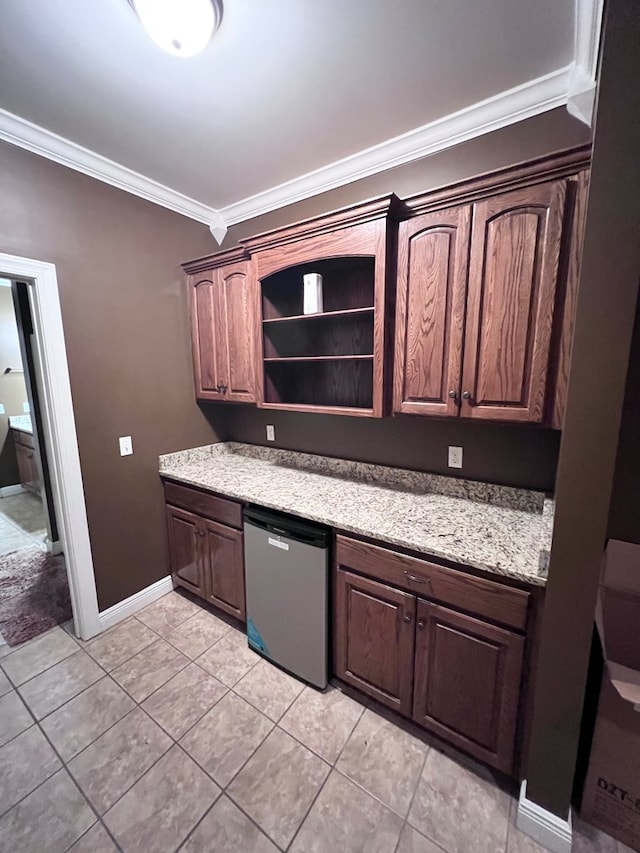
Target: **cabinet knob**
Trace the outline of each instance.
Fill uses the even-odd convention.
[[[471,398],[471,393],[468,391],[464,391],[462,395],[463,399],[468,400],[472,399]]]
[[[412,618],[411,615],[407,614],[405,614],[404,618],[404,622],[406,623],[410,623],[412,622]]]
[[[418,629],[420,630],[424,630],[425,626],[425,622],[423,621],[418,621],[417,626]]]
[[[456,400],[458,396],[457,391],[453,390],[450,390],[448,394],[449,398],[453,400]]]

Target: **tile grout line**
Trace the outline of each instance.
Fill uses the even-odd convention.
[[[312,802],[301,821],[289,844],[286,849],[290,849],[294,843],[312,809],[321,793],[324,789],[333,770],[340,773],[337,766],[347,744],[351,738],[367,707],[362,705],[362,709],[354,725],[339,752],[335,760],[332,764],[328,762],[330,768],[329,772],[320,787],[312,801]],[[341,773],[342,776],[346,775]]]
[[[397,853],[403,831],[407,825],[413,830],[414,828],[408,821],[409,817],[426,764],[430,751],[432,747],[428,744],[425,754],[410,801],[409,805],[400,830],[394,853]]]

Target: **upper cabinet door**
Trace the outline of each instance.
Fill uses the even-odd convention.
[[[459,400],[471,211],[469,205],[423,215],[401,223],[399,236],[394,391],[394,411],[412,414],[458,415]]]
[[[217,270],[190,276],[192,339],[196,395],[197,399],[216,400],[223,399],[223,370],[220,361],[220,323],[219,319]]]
[[[556,181],[499,195],[475,205],[472,232],[463,373],[461,415],[481,419],[540,422],[544,419],[565,199],[565,181]]]
[[[258,335],[257,319],[257,284],[254,272],[254,266],[250,260],[217,269],[219,289],[220,358],[223,366],[224,386],[223,399],[232,401],[256,402],[256,359],[255,342]]]

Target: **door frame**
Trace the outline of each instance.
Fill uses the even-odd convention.
[[[0,252],[0,275],[8,278],[26,280],[29,285],[29,298],[33,319],[35,346],[40,373],[42,392],[41,404],[46,415],[43,419],[43,437],[52,478],[54,504],[63,545],[76,633],[85,640],[100,633],[102,627],[100,622],[96,587],[70,383],[56,269],[54,264]]]

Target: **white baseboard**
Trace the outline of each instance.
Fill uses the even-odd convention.
[[[0,488],[0,496],[2,498],[20,494],[26,491],[21,484],[17,484]]]
[[[526,796],[526,780],[522,780],[517,812],[516,826],[524,833],[530,836],[539,844],[553,853],[571,853],[572,841],[572,829],[571,812],[566,820],[559,817],[530,800]]]
[[[101,632],[117,624],[171,591],[173,587],[172,577],[169,575],[111,607],[99,613],[99,621]]]

